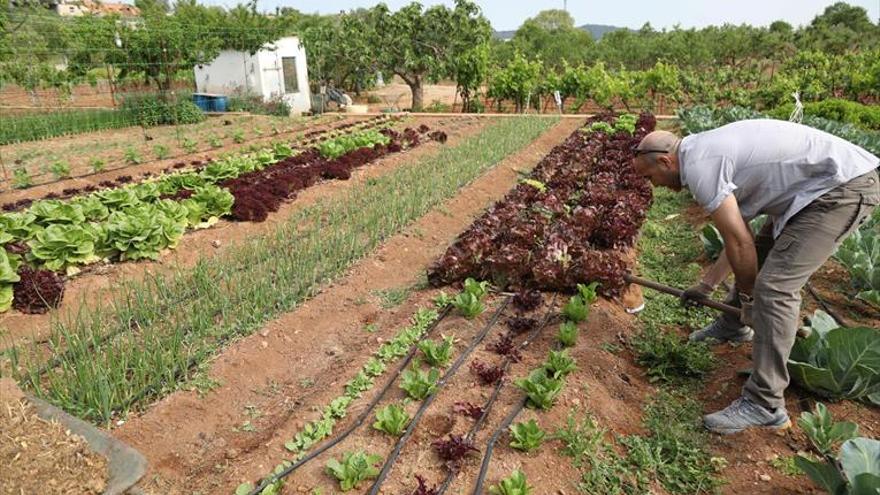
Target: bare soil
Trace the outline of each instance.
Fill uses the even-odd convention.
[[[425,118],[403,120],[398,126],[417,126],[424,123],[432,128],[448,131],[448,142],[444,145],[429,141],[412,150],[395,154],[353,171],[351,180],[345,181],[327,181],[300,192],[295,199],[284,204],[263,223],[222,221],[209,229],[188,232],[175,250],[165,252],[159,261],[126,262],[92,266],[67,282],[64,299],[58,310],[42,315],[30,315],[13,310],[0,315],[0,349],[30,341],[42,342],[47,338],[52,318],[70,316],[83,306],[93,306],[111,301],[114,295],[118,295],[123,282],[140,280],[152,275],[191,267],[202,257],[218,256],[239,241],[272,231],[274,227],[304,207],[324,198],[344,193],[348,189],[369,179],[392,171],[399,165],[439,151],[440,147],[453,145],[468,136],[479,132],[488,122],[484,119],[454,117],[450,118]]]
[[[69,494],[99,494],[103,492],[108,478],[107,462],[105,458],[91,451],[83,438],[71,433],[58,423],[44,420],[37,415],[33,406],[10,379],[0,379],[0,457],[4,465],[0,472],[0,494],[14,495],[44,493]]]

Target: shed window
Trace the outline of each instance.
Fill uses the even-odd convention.
[[[296,57],[282,57],[282,69],[284,85],[286,93],[298,93],[298,81],[296,69]]]

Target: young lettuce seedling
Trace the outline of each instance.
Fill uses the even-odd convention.
[[[558,336],[558,340],[564,347],[573,347],[576,343],[579,331],[576,323],[567,320],[560,325]]]
[[[576,295],[571,297],[562,310],[563,314],[568,321],[576,323],[580,323],[586,319],[589,313],[589,305],[583,298],[581,295]]]
[[[475,317],[482,313],[485,309],[480,299],[469,292],[464,292],[460,293],[453,299],[452,304],[459,312],[463,317],[470,319]]]
[[[373,424],[373,428],[384,432],[395,437],[399,437],[403,432],[410,421],[410,417],[406,411],[402,406],[395,404],[390,404],[376,412],[376,420]]]
[[[566,350],[556,351],[551,351],[543,366],[548,375],[555,379],[563,378],[573,371],[577,369],[574,358],[569,355],[567,349]]]
[[[474,295],[477,299],[481,300],[487,295],[488,291],[489,283],[486,281],[481,281],[479,282],[474,279],[469,277],[465,281],[463,285],[464,292]]]
[[[539,448],[547,435],[538,425],[536,421],[533,419],[526,422],[521,422],[513,424],[509,427],[512,439],[510,443],[510,447],[526,452],[530,452]]]
[[[562,380],[549,377],[542,367],[531,372],[527,378],[515,380],[515,385],[526,393],[528,400],[528,405],[534,408],[545,410],[550,409],[561,391],[563,386]]]
[[[510,477],[504,479],[497,485],[490,486],[489,493],[492,495],[531,495],[533,488],[527,482],[524,474],[521,470],[517,470],[512,473]]]
[[[367,479],[375,478],[379,473],[378,464],[382,461],[382,457],[378,455],[365,454],[363,451],[357,452],[347,452],[343,454],[343,458],[341,462],[335,459],[330,459],[326,465],[326,469],[327,473],[334,477],[339,481],[341,491],[346,492],[357,487],[360,482]]]
[[[401,379],[400,388],[406,391],[410,397],[416,400],[422,400],[433,393],[436,388],[436,384],[440,377],[440,372],[435,367],[426,372],[413,366],[413,369],[404,371],[401,375]]]
[[[445,367],[452,356],[454,336],[445,336],[440,343],[430,340],[424,340],[418,344],[420,351],[424,354],[426,362],[432,366]]]

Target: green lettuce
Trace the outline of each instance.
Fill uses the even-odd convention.
[[[105,227],[107,244],[118,254],[121,260],[158,259],[161,250],[170,247],[176,247],[185,230],[187,209],[177,203],[169,200],[165,200],[156,205],[146,205],[136,208],[131,208],[121,211],[113,212],[110,216]]]
[[[0,229],[13,237],[13,240],[26,240],[30,238],[36,230],[40,230],[40,227],[34,224],[36,218],[33,214],[26,212],[14,212],[0,215]]]
[[[830,316],[821,311],[817,311],[811,321],[810,332],[808,338],[797,338],[787,365],[792,378],[797,384],[821,396],[833,399],[846,399],[861,400],[880,406],[880,329],[863,327],[847,328],[839,327]]]
[[[54,224],[80,224],[86,220],[81,207],[75,204],[67,203],[57,200],[42,200],[33,204],[27,211],[35,217],[34,222],[40,225],[46,226]]]
[[[119,188],[117,189],[110,189],[93,193],[97,198],[112,211],[130,207],[138,206],[142,203],[138,196],[133,190],[126,188]]]
[[[42,265],[47,269],[55,271],[64,271],[69,275],[77,273],[78,269],[75,265],[83,265],[95,262],[101,259],[96,255],[94,234],[87,228],[77,225],[55,224],[35,233],[35,237],[27,242],[31,250],[27,255],[29,259]]]
[[[106,205],[103,204],[99,198],[93,195],[89,195],[73,199],[70,203],[80,207],[84,216],[86,221],[101,221],[106,219],[109,215],[109,210]]]
[[[20,279],[16,272],[18,261],[16,257],[8,255],[4,248],[0,248],[0,313],[7,311],[11,308],[13,297],[13,283],[18,282]]]

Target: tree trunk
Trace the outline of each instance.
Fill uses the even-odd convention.
[[[411,111],[416,112],[422,111],[424,95],[422,82],[420,78],[416,77],[407,83],[411,90],[412,96],[412,102]]]

